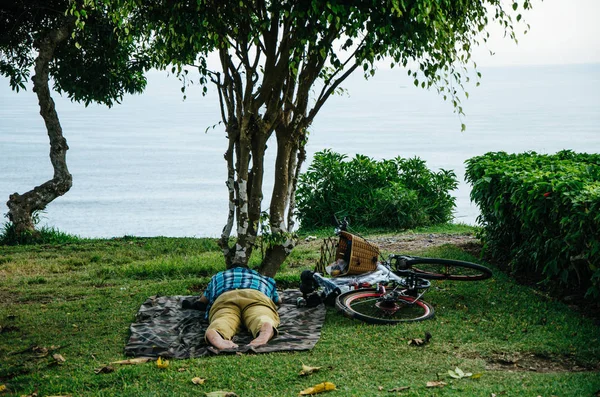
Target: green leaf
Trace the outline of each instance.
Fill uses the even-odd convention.
[[[454,371],[450,370],[448,370],[448,373],[452,378],[457,379],[461,379],[469,377],[473,376],[472,375],[472,373],[466,373],[458,367],[456,367]]]
[[[453,371],[452,370],[448,370],[449,377],[450,375],[451,377],[456,379],[460,379],[461,377]]]

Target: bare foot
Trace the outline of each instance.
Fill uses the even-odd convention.
[[[260,331],[257,337],[248,344],[250,346],[259,346],[267,344],[270,339],[274,336],[274,329],[271,323],[264,323],[261,327]]]
[[[220,350],[227,349],[236,348],[239,346],[230,340],[225,339],[216,331],[211,329],[206,332],[206,338],[209,342],[212,345],[216,348]]]

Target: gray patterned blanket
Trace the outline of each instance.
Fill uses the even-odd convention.
[[[245,346],[252,340],[251,334],[245,331],[234,337],[234,342],[240,346],[236,349],[218,351],[204,341],[204,334],[208,324],[204,318],[205,312],[197,310],[180,308],[183,299],[192,301],[199,297],[183,296],[152,296],[143,303],[136,316],[136,322],[130,325],[131,335],[125,347],[125,354],[129,356],[146,357],[190,358],[214,354],[239,353],[262,353],[278,351],[299,351],[312,349],[319,339],[326,312],[324,304],[313,308],[296,307],[296,299],[302,294],[297,290],[285,290],[280,293],[283,302],[278,311],[282,322],[278,328],[279,334],[266,345],[258,347]]]

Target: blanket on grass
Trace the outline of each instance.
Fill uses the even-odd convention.
[[[326,312],[324,305],[310,308],[296,306],[296,299],[302,295],[298,290],[286,290],[280,293],[283,302],[278,311],[282,322],[278,328],[279,334],[266,345],[255,347],[246,346],[252,339],[252,335],[247,330],[235,336],[233,340],[240,347],[233,349],[220,351],[205,343],[204,336],[208,323],[204,318],[206,312],[197,310],[181,308],[181,303],[184,299],[193,301],[199,297],[185,296],[152,296],[143,303],[136,316],[136,322],[130,325],[131,335],[125,347],[125,354],[129,356],[142,357],[165,357],[183,359],[223,353],[262,353],[278,351],[299,351],[312,349],[319,339]]]

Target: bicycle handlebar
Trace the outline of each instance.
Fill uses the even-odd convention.
[[[335,231],[336,235],[339,235],[341,231],[347,231],[349,225],[349,221],[347,217],[344,217],[342,221],[340,222],[336,216],[337,215],[333,215],[334,220],[336,227],[335,226]]]

